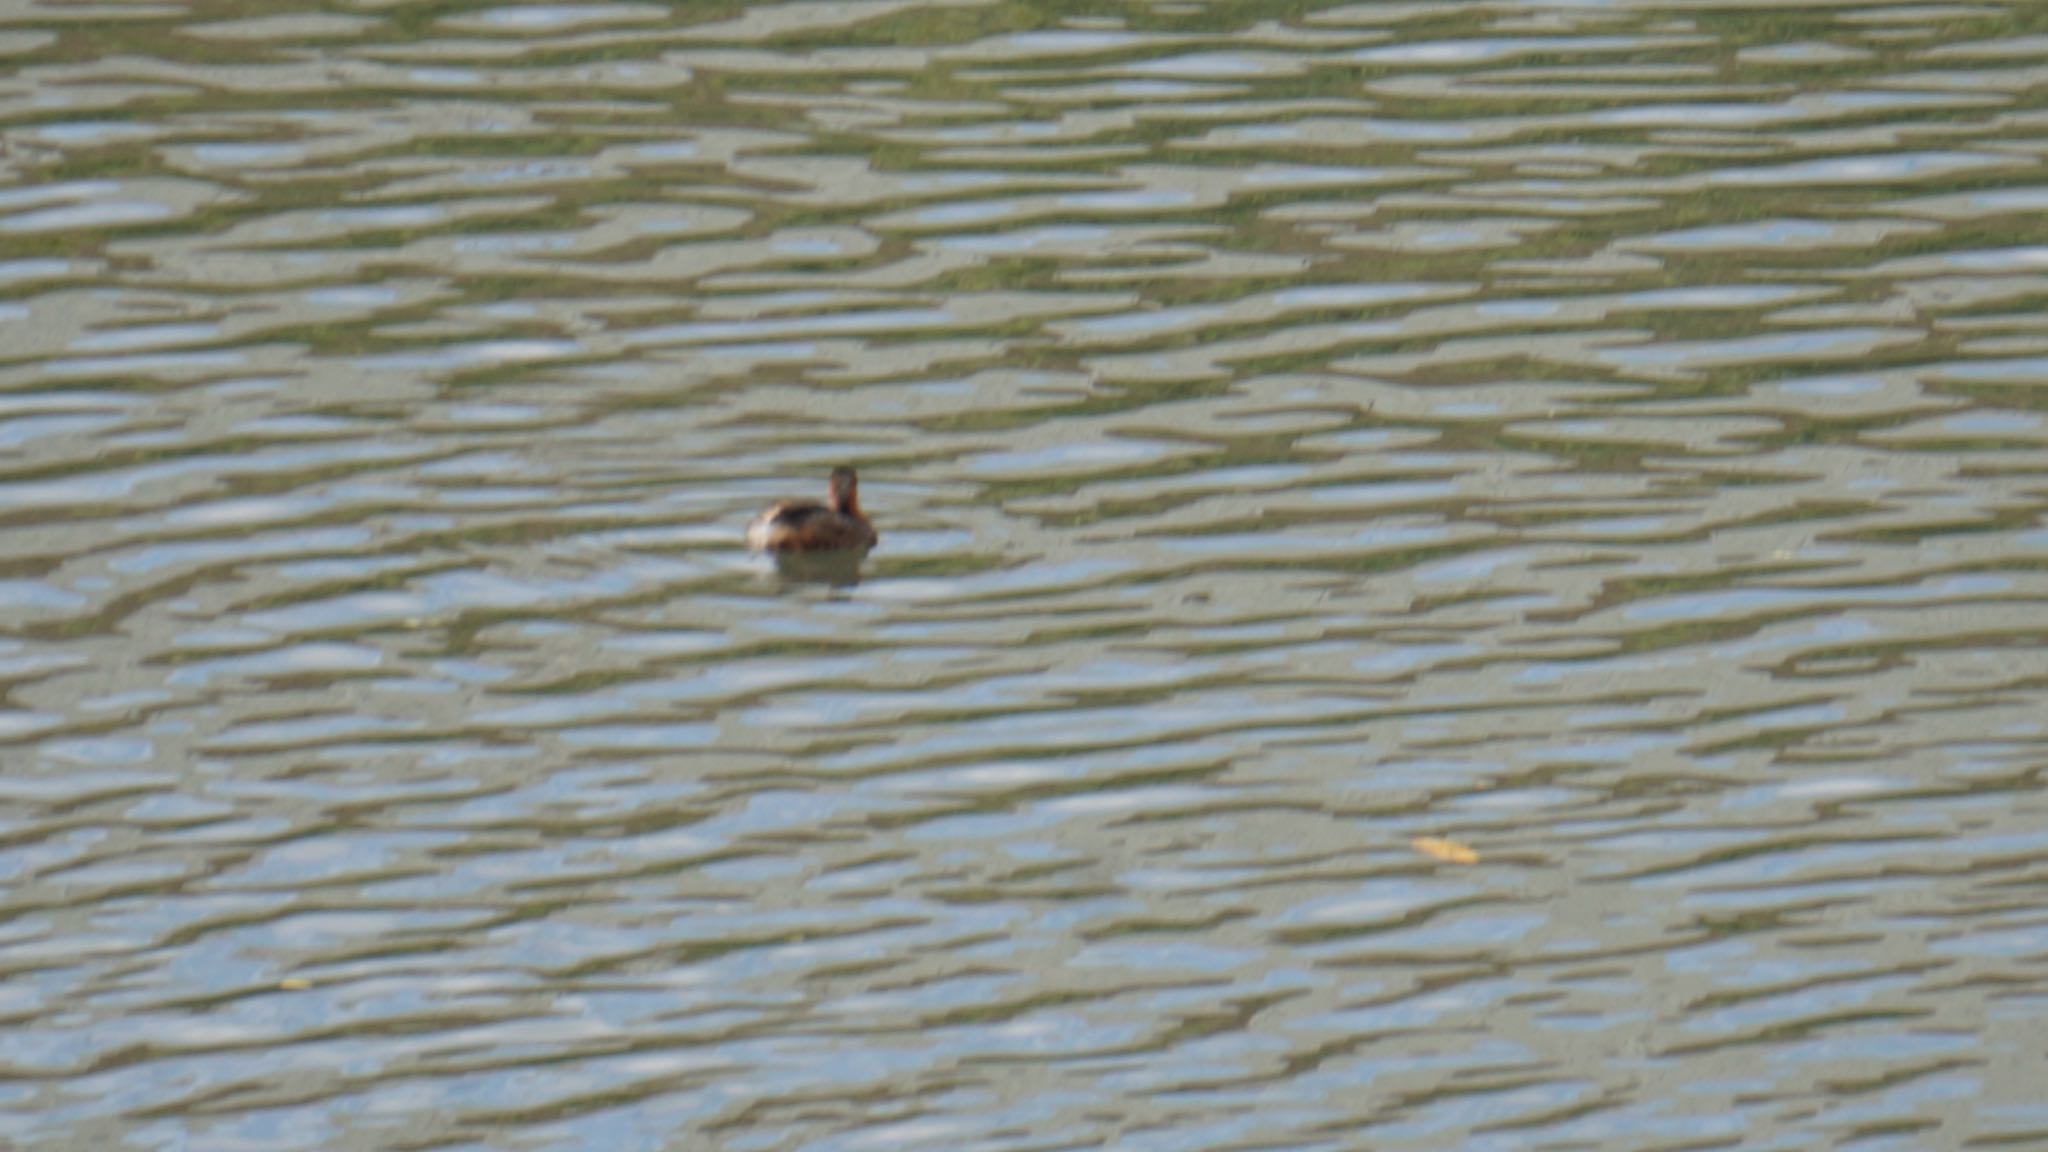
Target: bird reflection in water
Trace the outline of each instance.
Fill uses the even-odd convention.
[[[860,583],[861,555],[852,553],[779,553],[773,555],[777,575],[788,584],[818,584],[838,589],[854,587]]]

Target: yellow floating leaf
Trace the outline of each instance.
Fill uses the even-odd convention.
[[[281,980],[278,985],[280,990],[289,991],[303,991],[313,989],[313,980],[301,977],[292,977]]]
[[[1474,850],[1454,840],[1437,837],[1420,837],[1413,840],[1411,845],[1417,852],[1443,862],[1464,865],[1479,863],[1479,856]]]

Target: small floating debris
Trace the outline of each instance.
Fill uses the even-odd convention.
[[[1472,865],[1479,862],[1479,856],[1474,850],[1454,840],[1437,837],[1418,837],[1411,842],[1412,848],[1419,853],[1439,861],[1462,865]]]
[[[278,988],[283,991],[304,991],[311,990],[314,986],[312,979],[301,977],[289,977],[279,981]]]

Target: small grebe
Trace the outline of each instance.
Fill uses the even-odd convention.
[[[836,467],[830,475],[828,503],[823,505],[810,501],[782,501],[761,512],[748,526],[745,538],[753,550],[778,553],[809,552],[866,552],[874,547],[879,536],[859,508],[856,472],[850,467]]]

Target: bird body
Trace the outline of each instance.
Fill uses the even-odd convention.
[[[864,553],[876,546],[878,534],[860,510],[856,475],[852,468],[841,467],[832,471],[826,504],[804,500],[781,501],[758,514],[747,527],[746,540],[755,551],[776,553],[847,552]]]

